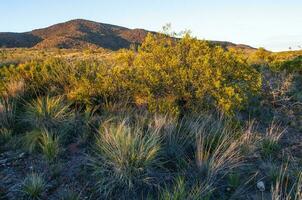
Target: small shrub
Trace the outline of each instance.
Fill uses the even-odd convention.
[[[22,191],[27,198],[32,199],[39,199],[42,197],[42,193],[45,191],[46,185],[42,176],[38,174],[34,173],[32,173],[26,177],[22,184]]]

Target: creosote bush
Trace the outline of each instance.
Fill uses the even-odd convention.
[[[186,34],[179,40],[174,39],[165,34],[149,34],[138,50],[123,50],[113,54],[112,58],[102,62],[94,61],[80,61],[71,63],[58,58],[41,61],[33,61],[4,69],[0,71],[0,75],[8,79],[19,79],[24,81],[28,93],[33,94],[62,95],[66,95],[68,99],[79,104],[94,105],[98,103],[113,102],[123,102],[127,99],[135,106],[145,108],[154,113],[162,113],[183,114],[187,112],[198,112],[203,109],[211,109],[215,108],[230,114],[244,107],[249,97],[258,93],[261,88],[261,77],[258,71],[250,65],[242,54],[231,50],[227,51],[218,46],[214,46],[205,41],[201,41]]]
[[[184,35],[180,40],[173,39],[164,34],[155,35],[149,34],[141,46],[136,54],[129,52],[123,52],[117,57],[120,62],[118,70],[123,73],[119,78],[120,82],[120,87],[127,87],[132,86],[133,91],[129,91],[141,105],[144,101],[149,107],[149,109],[158,112],[174,112],[181,113],[185,110],[200,111],[201,108],[197,106],[197,102],[202,102],[201,107],[208,108],[208,106],[216,107],[227,113],[241,106],[249,96],[258,91],[261,85],[261,79],[257,71],[246,63],[243,57],[236,53],[231,51],[225,51],[219,47],[211,47],[207,42],[198,40],[192,37],[188,34]],[[130,75],[124,73],[130,73],[140,78],[134,83],[128,82],[126,77]],[[127,70],[124,69],[126,64]]]

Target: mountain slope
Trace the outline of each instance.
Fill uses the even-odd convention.
[[[141,43],[145,37],[147,35],[148,31],[137,29],[130,29],[118,26],[93,22],[85,20],[73,20],[71,21],[54,25],[47,28],[35,30],[31,32],[34,36],[42,38],[43,40],[35,45],[35,47],[42,48],[58,47],[59,48],[80,48],[88,46],[101,47],[109,49],[116,50],[122,48],[128,48],[131,43]]]
[[[34,30],[30,32],[22,33],[0,33],[0,47],[23,47],[46,48],[77,48],[96,47],[100,47],[113,50],[117,50],[123,48],[129,48],[131,44],[140,44],[149,32],[143,29],[131,29],[119,26],[101,23],[80,19],[76,19],[64,23],[60,23],[46,28]],[[220,42],[216,41],[213,43],[221,45],[226,48],[231,47],[246,49],[254,49],[246,45],[238,45],[228,42]]]
[[[0,33],[0,47],[12,48],[17,47],[32,47],[42,41],[43,40],[39,37],[35,36],[30,33]]]

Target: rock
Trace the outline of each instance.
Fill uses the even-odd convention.
[[[18,157],[19,157],[19,159],[24,157],[25,155],[25,153],[23,152],[21,153],[20,153]]]
[[[259,181],[258,183],[257,181],[257,188],[262,192],[266,191],[265,190],[265,185],[263,181]]]
[[[2,159],[0,159],[0,166],[6,166],[10,165],[15,164],[16,161],[19,160],[24,159],[22,158],[26,155],[25,154],[24,152],[19,154],[16,154],[7,152],[6,154],[3,154],[0,156],[4,158]]]
[[[7,157],[6,159],[4,159],[0,160],[0,165],[5,165],[8,161]]]

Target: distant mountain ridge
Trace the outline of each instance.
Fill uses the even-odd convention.
[[[0,33],[0,47],[13,48],[19,48],[23,47],[30,48],[59,48],[74,49],[92,47],[99,48],[99,47],[112,50],[117,50],[123,48],[129,48],[131,44],[141,44],[148,33],[151,32],[143,29],[131,29],[124,27],[81,19],[76,19],[69,21],[53,25],[45,28],[33,30],[33,31],[22,33]],[[212,41],[214,43],[220,45],[226,48],[233,47],[245,50],[253,50],[254,48],[247,45],[239,45],[229,42]]]

